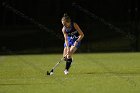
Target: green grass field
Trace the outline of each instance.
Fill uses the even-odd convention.
[[[100,53],[96,54],[76,54],[72,57],[74,57],[74,61],[70,70],[70,74],[65,76],[63,72],[65,64],[64,62],[59,65],[52,76],[46,76],[46,71],[49,70],[61,59],[62,55],[60,54],[54,54],[48,55],[50,54],[42,55],[22,55],[4,56],[0,56],[0,93],[140,93],[140,53]]]

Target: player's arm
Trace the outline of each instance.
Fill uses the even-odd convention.
[[[78,42],[82,40],[84,36],[84,34],[80,28],[77,23],[74,23],[74,26],[76,30],[77,30],[79,34],[79,37],[76,41]]]
[[[66,32],[65,33],[65,28],[63,26],[62,30],[64,37],[66,46],[68,51],[70,50],[68,43],[68,39],[67,38],[68,36]]]

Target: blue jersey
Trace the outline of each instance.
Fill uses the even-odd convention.
[[[77,30],[75,29],[74,24],[75,23],[71,22],[70,28],[68,28],[64,26],[65,30],[65,31],[67,34],[69,38],[73,39],[74,38],[78,38],[79,34]]]
[[[66,34],[67,32],[68,38],[67,36],[69,47],[73,46],[75,41],[78,39],[79,35],[78,31],[75,29],[73,21],[72,23],[71,21],[70,28],[68,28],[64,26],[65,30]],[[80,43],[82,42],[78,42],[78,45],[75,47],[79,48],[80,47]],[[66,44],[64,42],[64,47],[66,47]]]

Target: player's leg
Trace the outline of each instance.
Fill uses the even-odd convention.
[[[75,39],[74,41],[72,40],[72,42],[69,42],[69,45],[72,46],[70,47],[70,51],[69,54],[67,54],[66,67],[65,67],[65,71],[64,71],[65,74],[68,74],[68,71],[71,66],[71,63],[72,63],[72,56],[80,46],[80,45],[82,43],[78,42],[77,46],[74,46]],[[67,50],[66,51],[67,51]],[[67,53],[67,52],[66,53]]]
[[[70,52],[67,56],[66,69],[68,71],[71,65],[72,61],[72,56],[80,46],[81,42],[78,42],[77,46],[74,46],[75,39],[73,43],[72,41],[72,46],[70,48]]]
[[[64,73],[66,74],[70,73],[68,72],[70,67],[71,67],[72,60],[72,56],[75,52],[77,49],[76,47],[72,46],[71,46],[69,54],[67,56],[66,67]]]
[[[65,46],[63,52],[63,57],[65,57],[65,61],[66,61],[67,57],[64,56],[66,56],[67,52],[67,48]]]
[[[71,46],[70,50],[70,54],[71,56],[76,52],[77,48],[78,47],[72,46]]]
[[[74,46],[74,42],[70,48],[70,52],[67,56],[68,60],[70,58],[72,58],[72,56],[80,46],[81,42],[80,42],[76,45],[78,46]]]

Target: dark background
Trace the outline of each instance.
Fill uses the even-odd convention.
[[[78,23],[85,35],[84,40],[83,38],[81,46],[77,51],[81,53],[100,52],[136,52],[140,51],[140,15],[139,0],[1,0],[0,3],[0,54],[4,54],[13,53],[17,54],[40,53],[62,53],[63,49],[63,44],[64,42],[63,35],[61,31],[62,28],[61,19],[64,13],[68,13],[72,20]],[[76,6],[82,7],[82,9]]]

